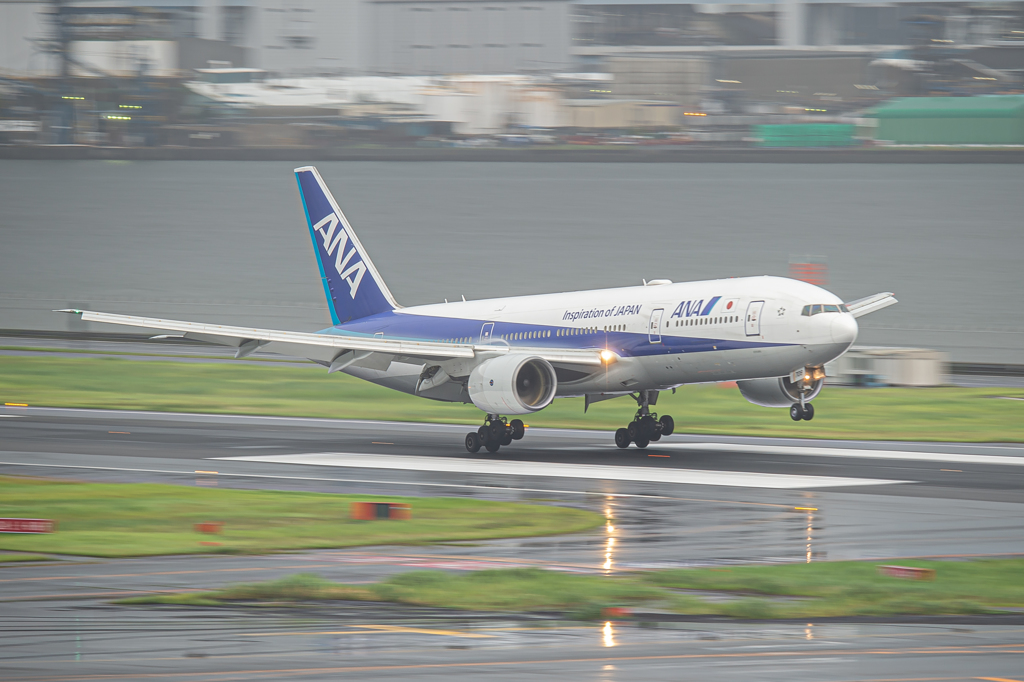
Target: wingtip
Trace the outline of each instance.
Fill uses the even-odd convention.
[[[72,314],[77,314],[81,315],[84,311],[77,309],[59,309],[57,310],[52,310],[52,312],[56,312]]]

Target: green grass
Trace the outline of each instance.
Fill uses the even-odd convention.
[[[321,367],[269,362],[267,366],[130,360],[85,355],[78,357],[0,357],[0,401],[45,406],[368,419],[398,419],[410,421],[479,424],[481,412],[471,405],[440,403],[402,394],[337,373],[330,375]],[[714,385],[684,386],[674,395],[662,393],[656,410],[675,416],[678,433],[794,437],[997,442],[1024,442],[1024,401],[991,399],[992,395],[1024,397],[1024,388],[859,389],[828,387],[815,401],[815,421],[792,423],[786,410],[757,407],[744,400],[737,389]],[[597,403],[584,415],[582,399],[561,399],[528,419],[529,425],[570,428],[614,429],[628,422],[636,408],[628,397]]]
[[[35,554],[20,554],[0,554],[0,564],[24,562],[52,561],[56,559],[50,556]]]
[[[218,552],[241,553],[390,544],[402,544],[535,536],[576,532],[598,526],[604,519],[593,512],[550,506],[444,498],[402,498],[273,491],[228,490],[156,484],[100,484],[0,477],[0,517],[48,518],[58,521],[58,531],[52,534],[26,535],[0,535],[0,549],[88,556],[115,557]],[[412,520],[351,521],[349,515],[350,502],[382,500],[412,504]],[[193,524],[212,521],[224,522],[223,534],[211,535],[194,532]]]
[[[169,604],[211,606],[234,602],[304,602],[326,600],[378,601],[482,611],[564,611],[577,618],[598,618],[603,607],[632,605],[666,609],[688,614],[724,615],[744,619],[805,618],[864,616],[980,614],[994,613],[1007,607],[1024,606],[1023,559],[961,562],[907,561],[899,564],[935,568],[938,574],[933,583],[879,576],[876,563],[846,562],[664,571],[623,577],[583,576],[531,568],[490,570],[456,575],[437,571],[410,571],[375,584],[353,586],[330,582],[314,575],[304,574],[262,583],[243,584],[209,592],[136,597],[117,602],[124,604]],[[710,601],[693,594],[679,593],[679,589],[709,590],[731,593],[742,598],[732,601]],[[799,601],[779,602],[779,596],[807,598]]]
[[[581,576],[532,568],[488,570],[458,574],[430,570],[406,572],[371,585],[350,586],[331,582],[314,575],[302,574],[264,583],[244,584],[210,592],[137,597],[119,601],[125,604],[171,604],[210,605],[233,601],[256,602],[292,602],[330,600],[378,601],[469,610],[507,611],[576,610],[600,611],[603,606],[641,603],[664,599],[666,595],[663,590],[632,579]]]
[[[918,581],[878,575],[876,562],[826,562],[769,566],[673,570],[649,574],[644,578],[650,584],[671,588],[721,591],[750,596],[746,599],[720,604],[719,613],[741,617],[820,617],[862,615],[987,613],[1000,608],[1024,606],[1024,559],[1000,559],[957,562],[900,560],[897,565],[935,569],[935,581]],[[798,602],[781,603],[771,601],[768,596],[808,597]]]

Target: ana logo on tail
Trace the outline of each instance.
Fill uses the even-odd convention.
[[[354,257],[359,258],[354,244],[349,251],[345,252],[346,247],[349,243],[349,236],[345,228],[338,230],[340,221],[336,214],[332,212],[315,224],[314,228],[321,236],[323,240],[323,247],[328,256],[334,255],[336,250],[335,267],[340,277],[349,283],[351,299],[355,299],[360,283],[367,269],[361,259],[350,264]]]

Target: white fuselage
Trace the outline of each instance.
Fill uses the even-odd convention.
[[[836,310],[843,300],[818,286],[786,278],[761,276],[445,303],[412,307],[334,327],[333,333],[447,341],[454,344],[471,344],[481,357],[489,353],[530,353],[532,349],[607,349],[615,354],[615,361],[591,373],[567,367],[559,373],[557,396],[618,393],[672,388],[682,384],[785,376],[800,368],[823,365],[844,353],[856,339],[858,327],[852,314]],[[392,362],[387,368],[350,367],[346,372],[405,392],[413,392],[423,363]],[[453,360],[441,364],[452,377],[467,373],[467,360]],[[804,314],[806,306],[828,307],[834,311],[811,315]],[[459,400],[454,393],[432,396],[444,400]]]

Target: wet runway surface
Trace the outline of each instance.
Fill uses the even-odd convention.
[[[285,609],[121,607],[109,603],[114,598],[152,592],[193,590],[309,572],[347,583],[373,582],[393,573],[419,568],[455,570],[525,566],[594,574],[670,567],[835,559],[1024,554],[1024,448],[1014,445],[912,444],[673,436],[643,451],[614,449],[610,433],[530,429],[525,439],[491,457],[467,454],[460,443],[470,427],[3,407],[0,412],[0,473],[108,481],[144,481],[237,488],[260,488],[410,496],[441,495],[560,504],[599,511],[611,519],[603,528],[577,535],[418,547],[375,547],[256,557],[202,556],[107,560],[71,560],[0,568],[0,608],[4,612],[0,665],[4,680],[51,679],[399,679],[452,676],[509,680],[529,677],[608,680],[750,679],[754,680],[1021,679],[1024,627],[1016,621],[897,623],[742,623],[722,621],[677,622],[651,614],[639,622],[584,625],[559,621],[556,616],[515,617],[365,605]]]

